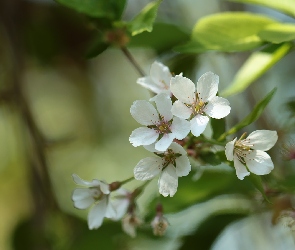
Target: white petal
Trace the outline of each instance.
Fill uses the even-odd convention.
[[[155,153],[153,152],[158,152],[155,148],[155,143],[148,145],[144,145],[143,147],[150,152]]]
[[[112,219],[118,220],[122,218],[126,213],[129,205],[129,200],[126,198],[115,198],[112,202],[113,205],[116,211],[116,217],[115,217]]]
[[[135,166],[134,171],[134,175],[136,180],[149,180],[159,174],[162,169],[162,159],[159,157],[148,157],[139,161],[139,163]]]
[[[264,130],[257,130],[253,132],[245,139],[251,144],[253,144],[254,145],[250,147],[257,150],[259,150],[266,151],[273,147],[276,142],[278,138],[277,132],[276,131]]]
[[[170,85],[170,89],[173,94],[177,99],[183,103],[189,104],[193,104],[195,101],[196,96],[195,95],[195,84],[189,79],[180,75],[175,75],[177,76],[171,78]]]
[[[250,172],[248,172],[245,166],[241,163],[236,155],[234,155],[234,166],[236,170],[236,174],[238,178],[238,179],[243,180],[245,176],[249,176],[250,174]]]
[[[144,100],[136,100],[132,105],[130,109],[130,112],[133,118],[139,123],[143,125],[152,125],[159,121],[159,116],[157,111],[154,106],[150,103]]]
[[[189,108],[184,104],[180,101],[175,101],[173,104],[171,111],[173,115],[174,115],[180,118],[184,119],[188,119],[192,113],[192,110]]]
[[[170,146],[172,142],[175,137],[173,133],[167,133],[169,134],[164,134],[161,139],[157,142],[156,141],[155,148],[158,151],[166,151],[169,146]]]
[[[228,105],[230,105],[227,99],[221,97],[215,96],[209,102],[204,109],[204,112],[209,116],[216,119],[220,119],[225,117],[230,113],[231,107]]]
[[[199,79],[197,83],[197,92],[200,99],[204,102],[210,101],[216,95],[218,91],[219,76],[211,72],[206,72],[206,73],[202,75]]]
[[[225,147],[225,153],[227,160],[232,161],[233,161],[234,151],[234,145],[237,139],[236,137],[235,139],[227,143]]]
[[[79,209],[85,209],[92,205],[95,201],[95,199],[93,198],[91,190],[87,189],[89,188],[81,189],[79,188],[74,190],[72,195],[72,199],[74,202],[74,206]]]
[[[109,188],[109,184],[105,183],[104,181],[100,181],[100,187],[101,191],[105,194],[109,194],[110,192]]]
[[[135,129],[132,133],[129,138],[130,143],[135,147],[143,145],[149,145],[155,142],[159,135],[156,131],[156,130],[149,128],[145,127],[142,127]]]
[[[156,103],[157,109],[159,113],[159,114],[163,116],[165,121],[170,121],[173,117],[171,110],[172,106],[172,102],[170,96],[166,94],[162,93],[161,93],[150,99],[150,101],[155,101]]]
[[[174,117],[173,121],[170,128],[176,139],[181,140],[185,138],[188,134],[190,131],[190,122],[187,121],[179,118],[178,117]]]
[[[203,133],[209,121],[209,118],[206,116],[200,115],[198,115],[193,118],[192,118],[190,122],[191,126],[191,131],[193,135],[198,136]]]
[[[166,197],[169,195],[171,196],[169,197],[173,197],[177,190],[178,184],[178,177],[176,173],[176,170],[174,166],[170,164],[163,170],[158,182],[159,189],[159,193]]]
[[[103,219],[105,215],[107,207],[107,199],[105,196],[101,201],[94,205],[89,212],[88,217],[88,226],[90,230],[95,229],[100,227],[103,221]]]
[[[176,158],[175,163],[176,161],[176,173],[178,177],[185,176],[187,176],[191,170],[191,165],[189,160],[187,156],[186,155],[182,155],[182,156]]]
[[[154,82],[163,89],[169,89],[170,80],[172,76],[168,67],[159,62],[155,61],[151,66],[150,75]]]
[[[251,150],[244,159],[249,170],[253,173],[257,175],[265,175],[270,173],[274,168],[273,162],[268,154],[262,151],[258,150]]]
[[[161,87],[153,81],[151,77],[142,77],[137,79],[137,83],[143,87],[148,89],[157,94],[162,92],[163,88]]]
[[[182,146],[177,143],[173,142],[170,146],[169,148],[173,150],[172,151],[175,153],[178,153],[182,155],[187,155],[187,153]]]
[[[72,174],[72,177],[74,181],[77,185],[85,186],[86,187],[90,187],[99,186],[100,182],[96,179],[94,179],[91,181],[86,181],[82,179],[76,174]]]
[[[117,213],[114,206],[113,207],[113,203],[110,202],[109,195],[107,198],[107,207],[105,215],[106,218],[115,219],[117,218]]]

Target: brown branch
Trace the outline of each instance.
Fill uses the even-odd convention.
[[[145,77],[146,75],[145,73],[136,61],[132,55],[126,47],[121,47],[121,49],[124,54],[134,67],[138,72],[140,76]]]

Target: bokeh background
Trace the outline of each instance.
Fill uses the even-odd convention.
[[[146,222],[138,231],[138,237],[134,239],[122,232],[120,223],[107,220],[99,230],[88,231],[86,219],[87,211],[75,210],[70,196],[75,186],[70,175],[74,173],[87,180],[95,178],[111,182],[132,177],[134,167],[140,159],[150,155],[143,148],[133,148],[128,140],[131,131],[138,126],[129,113],[130,107],[134,100],[150,98],[150,93],[135,83],[139,74],[118,47],[110,47],[95,58],[87,59],[93,38],[93,29],[83,15],[62,6],[51,0],[10,0],[0,2],[0,193],[0,250],[25,249],[132,249],[136,250],[155,249],[230,249],[295,249],[293,234],[289,227],[282,225],[274,225],[270,222],[276,206],[262,207],[257,214],[257,205],[264,202],[250,182],[237,180],[234,171],[225,165],[206,167],[197,162],[193,162],[193,170],[189,176],[180,181],[180,187],[175,197],[162,199],[170,225],[166,235],[160,238],[153,235],[149,224],[153,217],[153,207],[158,198],[156,181],[151,182],[138,201],[138,208],[141,215],[146,217]],[[175,74],[182,72],[196,82],[199,76],[208,70],[220,75],[220,90],[225,89],[248,56],[249,52],[235,53],[210,52],[191,55],[183,55],[173,52],[172,47],[186,41],[197,19],[210,14],[227,11],[247,11],[261,13],[286,22],[295,22],[292,18],[267,8],[214,0],[166,0],[161,3],[155,26],[156,35],[150,36],[144,33],[126,45],[140,66],[148,73],[152,61],[158,60],[169,66]],[[280,140],[271,153],[276,164],[275,175],[283,179],[286,173],[294,174],[294,161],[285,161],[280,149],[281,145],[294,143],[294,113],[290,112],[295,94],[295,53],[290,52],[244,92],[229,98],[232,108],[228,121],[228,127],[246,116],[257,102],[276,86],[277,93],[259,120],[247,128],[249,132],[255,129],[270,129],[279,131]],[[144,0],[128,0],[123,20],[131,20],[149,1]],[[135,181],[126,186],[131,189],[142,183]],[[42,161],[46,166],[46,171],[42,167]],[[167,28],[167,24],[176,26]],[[167,45],[167,37],[171,38]],[[206,133],[210,135],[210,127]]]

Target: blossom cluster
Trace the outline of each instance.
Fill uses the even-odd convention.
[[[179,177],[187,176],[191,170],[191,164],[187,153],[186,142],[199,137],[205,131],[210,119],[221,119],[229,115],[231,108],[228,100],[217,95],[218,91],[219,77],[211,72],[204,73],[195,84],[181,74],[173,76],[168,67],[158,62],[153,62],[149,76],[138,78],[137,83],[151,91],[155,95],[148,100],[135,100],[130,109],[131,116],[142,126],[134,130],[129,137],[130,143],[135,147],[142,146],[154,155],[140,160],[134,168],[134,176],[135,180],[148,181],[159,175],[158,183],[159,193],[165,197],[173,197],[177,191]],[[74,190],[72,197],[75,207],[79,209],[85,209],[91,207],[88,217],[88,225],[90,230],[100,227],[105,217],[114,220],[122,219],[122,229],[133,238],[136,234],[136,228],[144,222],[137,216],[136,207],[136,199],[143,189],[146,183],[131,192],[120,187],[134,177],[122,182],[114,182],[110,184],[95,179],[90,182],[83,180],[76,175],[72,175],[75,183],[83,187]],[[232,161],[238,178],[242,180],[251,173],[258,175],[264,175],[273,171],[274,165],[270,157],[266,152],[274,146],[278,138],[276,131],[262,130],[256,130],[247,137],[245,132],[239,139],[236,138],[224,144],[224,153],[228,161]],[[164,235],[169,222],[163,215],[163,205],[158,204],[155,216],[151,223],[155,235]]]
[[[178,144],[172,141],[175,139],[182,140],[191,132],[193,136],[200,136],[204,131],[208,123],[210,118],[220,119],[226,117],[230,112],[230,106],[227,99],[217,96],[219,80],[218,76],[210,71],[201,76],[196,85],[192,81],[181,74],[172,77],[168,67],[158,62],[154,62],[151,67],[150,76],[137,79],[137,83],[157,94],[148,101],[143,100],[135,101],[132,105],[130,111],[133,118],[139,123],[144,126],[134,130],[130,136],[129,140],[134,147],[143,145],[148,150],[155,153],[156,157],[149,157],[142,160],[137,164],[134,170],[134,175],[137,180],[149,180],[153,178],[157,175],[160,175],[158,183],[160,195],[173,197],[176,192],[178,185],[178,177],[185,176],[189,174],[191,167],[186,151]],[[155,108],[151,103],[155,102]]]

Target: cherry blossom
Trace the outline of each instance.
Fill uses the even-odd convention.
[[[276,131],[264,130],[256,130],[250,134],[247,138],[243,139],[244,135],[238,140],[236,138],[226,144],[225,151],[226,156],[229,161],[234,161],[234,166],[236,170],[237,177],[241,180],[246,176],[250,175],[250,171],[251,172],[257,175],[264,175],[268,174],[273,170],[274,166],[270,157],[267,153],[263,152],[266,151],[273,147],[276,142],[278,138]]]
[[[149,180],[153,178],[158,175],[160,175],[158,183],[159,189],[159,193],[166,197],[170,195],[171,198],[176,193],[178,185],[178,177],[184,176],[188,175],[191,170],[191,166],[185,150],[177,143],[173,142],[166,151],[159,152],[155,149],[155,145],[151,145],[144,147],[148,150],[155,153],[157,155],[153,157],[148,157],[140,160],[134,169],[134,173],[135,179],[144,181]]]
[[[170,87],[170,80],[172,76],[168,67],[159,62],[155,61],[151,66],[150,73],[150,75],[146,77],[139,78],[137,81],[138,84],[148,89],[157,94],[161,93],[165,93],[171,96]]]
[[[130,136],[129,140],[133,146],[149,145],[156,142],[155,146],[156,150],[161,151],[165,151],[169,146],[175,138],[180,140],[186,137],[190,129],[190,125],[188,121],[181,119],[177,117],[173,117],[171,110],[172,106],[172,102],[169,96],[163,93],[152,98],[151,101],[154,101],[156,104],[157,110],[153,105],[147,101],[143,100],[139,100],[134,102],[130,110],[131,114],[136,121],[141,124],[148,127],[141,127],[134,130]]]
[[[73,191],[72,198],[75,207],[79,209],[84,209],[91,208],[88,214],[88,225],[89,229],[94,229],[99,228],[102,224],[104,217],[111,218],[116,217],[116,213],[113,206],[109,201],[110,188],[108,184],[102,181],[95,179],[91,181],[86,181],[82,179],[77,175],[73,174],[72,176],[75,183],[80,186],[82,186],[85,188],[77,188]]]
[[[171,78],[171,83],[170,88],[172,93],[178,100],[174,102],[172,109],[172,114],[180,118],[190,120],[191,127],[191,131],[193,135],[198,136],[203,133],[209,121],[209,117],[220,119],[226,117],[230,112],[230,108],[228,100],[224,98],[216,96],[218,89],[219,77],[211,72],[207,72],[200,77],[197,83],[197,86],[189,79],[181,75],[177,75]]]

